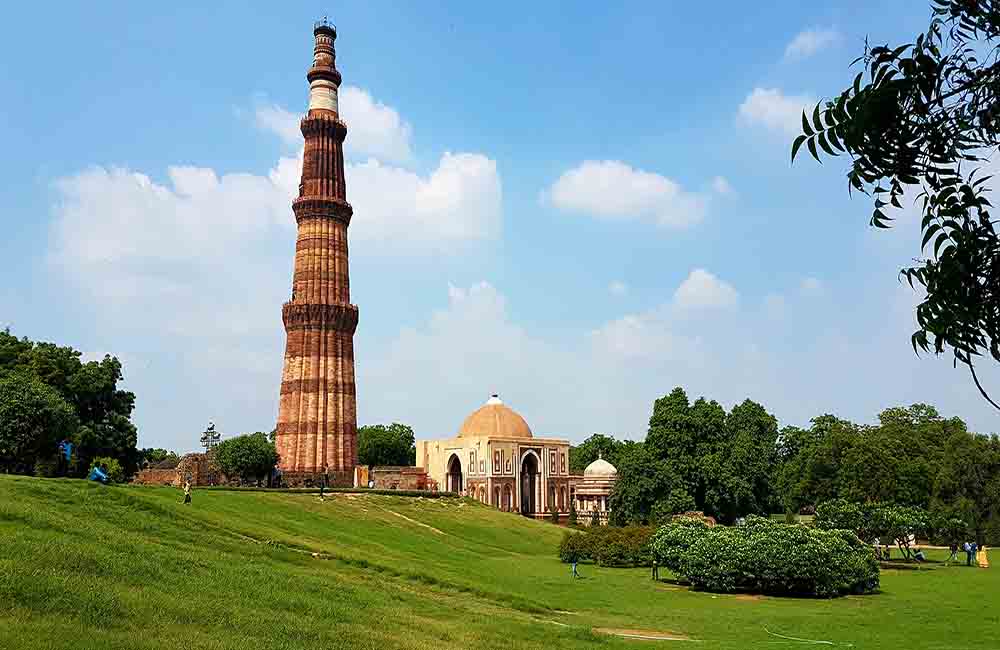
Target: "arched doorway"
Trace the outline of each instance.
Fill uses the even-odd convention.
[[[511,488],[509,484],[504,484],[503,491],[502,510],[509,513],[512,509],[512,493]]]
[[[566,496],[566,487],[560,487],[559,507],[560,511],[568,511]]]
[[[459,493],[463,490],[463,479],[460,460],[456,454],[452,454],[448,462],[446,479],[447,481],[447,491]]]
[[[526,453],[522,460],[521,471],[520,501],[521,505],[521,513],[528,516],[536,512],[536,492],[539,480],[538,473],[538,460],[536,455],[532,453]]]
[[[495,487],[493,493],[493,500],[492,505],[496,508],[501,508],[501,494],[500,487]]]

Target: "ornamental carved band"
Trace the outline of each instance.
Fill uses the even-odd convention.
[[[335,28],[322,22],[314,30],[314,59],[306,77],[310,83],[309,111],[299,124],[304,138],[303,164],[298,196],[292,204],[297,226],[291,300],[282,306],[282,319],[286,335],[284,363],[280,385],[276,445],[280,457],[279,466],[290,485],[318,479],[321,472],[333,476],[350,476],[357,462],[356,433],[356,392],[353,339],[358,323],[358,309],[350,300],[347,230],[354,212],[346,198],[343,145],[348,129],[338,114],[338,96],[341,77],[335,66]]]
[[[308,328],[327,329],[344,333],[354,334],[358,323],[358,309],[355,305],[295,303],[289,302],[284,304],[282,311],[282,318],[286,332]]]

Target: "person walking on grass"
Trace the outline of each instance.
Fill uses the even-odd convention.
[[[183,504],[187,505],[191,504],[192,500],[191,495],[191,484],[189,479],[185,481],[184,488],[184,499]]]
[[[950,555],[947,561],[946,560],[946,565],[950,565],[952,562],[957,561],[958,553],[958,543],[954,541],[950,544],[949,551],[950,549]]]
[[[652,561],[652,580],[657,581],[659,580],[658,569],[658,564],[655,558]]]
[[[577,561],[575,558],[572,563],[572,576],[575,580],[576,579],[581,577],[579,573],[578,572],[577,565]]]
[[[322,474],[320,478],[320,495],[321,501],[324,497],[324,493],[327,486],[328,467],[325,463],[324,465]]]

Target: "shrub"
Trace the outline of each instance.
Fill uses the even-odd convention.
[[[109,457],[97,457],[92,460],[88,473],[96,467],[103,465],[105,466],[109,482],[114,483],[121,483],[124,479],[124,472],[119,460]]]
[[[602,566],[624,567],[633,566],[647,566],[651,564],[649,544],[653,530],[649,527],[639,526],[618,527],[608,526],[591,526],[586,531],[575,533],[567,532],[560,544],[559,553],[562,562],[583,561],[592,561]]]
[[[879,583],[879,566],[870,548],[852,532],[845,530],[825,530],[803,526],[777,523],[761,517],[750,515],[741,527],[715,527],[701,531],[687,549],[680,553],[678,572],[696,588],[718,592],[748,591],[773,594],[830,597],[852,593],[865,593],[877,590]]]
[[[680,517],[668,524],[660,527],[653,535],[650,543],[651,551],[659,565],[675,572],[679,570],[682,556],[710,527],[701,519],[690,517]]]

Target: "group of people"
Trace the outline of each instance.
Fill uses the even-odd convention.
[[[962,542],[961,549],[966,555],[966,562],[967,566],[977,566],[986,569],[989,565],[985,545],[979,546],[976,541],[969,542]],[[958,560],[959,545],[957,542],[953,542],[950,547],[951,554],[947,562],[950,563]]]

